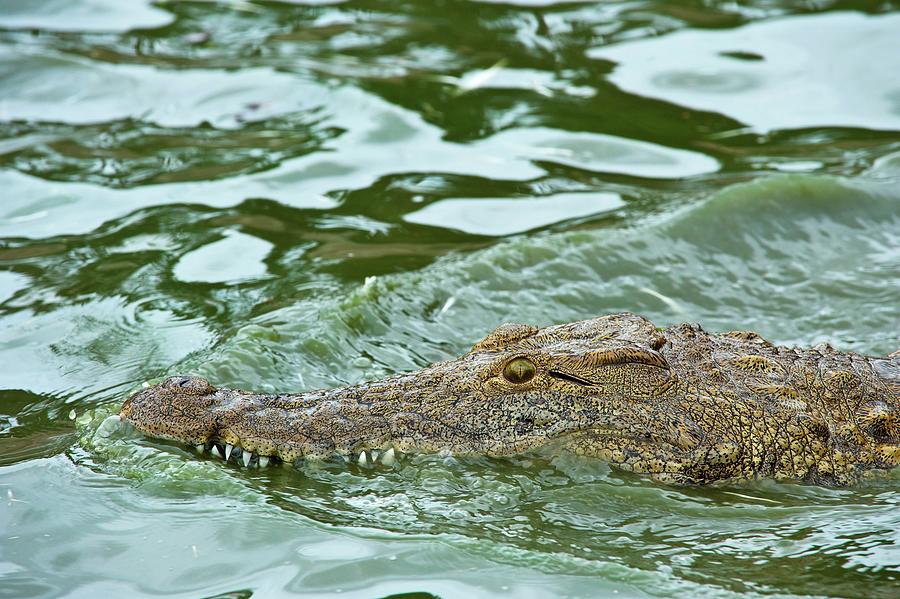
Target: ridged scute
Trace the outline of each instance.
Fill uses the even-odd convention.
[[[531,325],[516,323],[504,323],[498,327],[483,339],[474,345],[471,351],[475,352],[480,351],[488,351],[500,349],[520,341],[537,333],[539,329]]]

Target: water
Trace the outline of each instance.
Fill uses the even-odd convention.
[[[178,596],[517,597],[897,597],[900,593],[900,473],[848,490],[766,482],[675,489],[572,457],[491,461],[412,457],[394,471],[334,467],[246,470],[128,435],[102,422],[139,383],[172,373],[199,373],[222,385],[286,392],[346,384],[416,368],[458,354],[503,320],[550,324],[623,310],[641,313],[661,325],[696,320],[709,330],[752,329],[779,343],[810,345],[825,341],[845,350],[882,355],[900,348],[900,2],[639,2],[149,2],[9,0],[0,5],[0,574],[0,597]]]

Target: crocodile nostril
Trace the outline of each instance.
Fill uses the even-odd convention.
[[[183,377],[178,383],[179,386],[183,388],[187,387],[191,384],[192,380],[192,379],[188,377]]]

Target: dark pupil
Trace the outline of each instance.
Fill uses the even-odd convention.
[[[535,367],[532,362],[524,358],[517,358],[508,363],[504,369],[504,377],[509,381],[513,383],[518,384],[526,382],[533,378],[535,374]]]

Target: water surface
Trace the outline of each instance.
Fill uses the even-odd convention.
[[[629,309],[664,325],[695,320],[709,330],[752,329],[777,342],[885,355],[900,347],[900,4],[844,1],[644,2],[146,2],[11,0],[0,6],[0,425],[0,597],[174,596],[525,597],[898,597],[900,586],[900,473],[849,490],[760,482],[672,488],[576,458],[488,460],[411,456],[394,469],[343,467],[241,469],[165,444],[134,438],[104,421],[140,383],[174,373],[197,373],[221,385],[285,392],[348,384],[417,368],[459,354],[502,321],[552,324]]]

